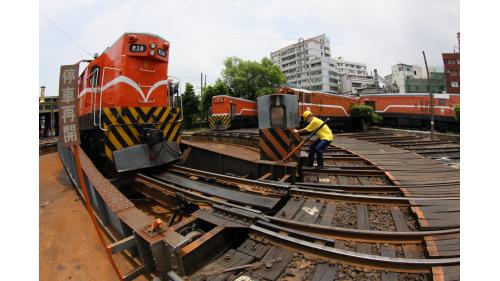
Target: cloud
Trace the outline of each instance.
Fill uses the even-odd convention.
[[[80,45],[92,53],[100,53],[126,31],[156,33],[171,42],[171,57],[169,73],[199,87],[200,72],[207,73],[207,82],[211,83],[220,76],[224,58],[234,55],[246,59],[259,60],[274,50],[297,41],[300,36],[305,38],[325,33],[330,39],[333,56],[342,56],[346,59],[366,63],[370,69],[377,68],[382,75],[390,72],[390,66],[400,62],[423,65],[421,51],[425,49],[430,65],[442,65],[441,53],[451,51],[456,43],[456,34],[459,30],[459,0],[421,1],[390,0],[380,1],[281,1],[277,0],[263,1],[224,0],[204,1],[187,0],[183,1],[75,1],[42,0],[39,7]],[[40,15],[40,83],[46,84],[48,94],[57,94],[58,65],[72,63],[88,55],[59,33],[44,17]]]

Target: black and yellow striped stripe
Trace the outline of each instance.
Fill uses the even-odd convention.
[[[259,146],[260,150],[261,160],[269,160],[278,161],[282,159],[295,148],[295,146],[300,140],[300,136],[292,133],[292,129],[270,128],[266,128],[264,129],[259,129]],[[298,152],[289,159],[295,161],[299,157]]]
[[[102,121],[105,132],[105,153],[108,159],[113,161],[112,152],[118,150],[136,145],[142,143],[140,128],[143,124],[151,124],[156,128],[163,132],[164,139],[170,142],[174,141],[180,143],[180,135],[182,130],[180,121],[181,114],[179,108],[165,107],[118,107],[116,108],[104,108],[102,111]]]
[[[231,116],[229,115],[217,115],[215,116],[210,116],[208,119],[208,121],[210,129],[215,130],[226,130],[230,128],[231,126]]]

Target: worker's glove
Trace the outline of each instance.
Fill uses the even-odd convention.
[[[298,130],[297,129],[293,129],[293,133],[297,134],[298,132]]]

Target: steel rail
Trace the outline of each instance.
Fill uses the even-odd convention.
[[[404,272],[420,272],[429,273],[433,266],[447,266],[460,264],[460,258],[445,258],[425,259],[397,258],[387,257],[361,253],[335,248],[325,245],[304,240],[289,236],[280,232],[273,231],[256,225],[251,225],[249,228],[259,235],[263,236],[276,243],[291,247],[294,249],[300,249],[313,255],[329,258],[352,265],[378,269],[387,271]]]
[[[213,179],[220,180],[224,182],[230,182],[235,184],[254,185],[258,185],[260,186],[265,185],[266,187],[273,188],[279,190],[288,191],[290,185],[288,183],[274,182],[268,182],[270,181],[264,182],[259,180],[255,180],[249,179],[233,176],[221,174],[190,168],[177,165],[172,165],[169,171],[180,173],[187,175],[191,175],[196,176],[207,179]]]
[[[175,186],[155,179],[150,177],[143,174],[138,174],[135,180],[159,191],[164,193],[170,191],[170,192],[179,193],[183,194],[185,197],[194,201],[201,201],[232,207],[259,214],[262,213],[261,211],[231,203],[218,198],[210,197],[200,194],[181,188]],[[172,194],[169,195],[173,196]]]
[[[366,230],[328,226],[299,222],[297,221],[270,216],[263,216],[263,220],[276,225],[287,226],[314,235],[343,239],[362,242],[393,243],[408,243],[423,242],[425,236],[435,236],[453,234],[461,233],[459,228],[440,230],[420,231],[398,232],[384,231]]]
[[[363,203],[377,205],[390,205],[408,207],[413,206],[412,202],[437,200],[459,200],[459,197],[399,197],[363,195],[355,194],[349,194],[334,192],[319,191],[309,190],[297,188],[290,188],[290,195],[303,195],[316,198],[320,198],[336,200],[346,202],[359,203]]]

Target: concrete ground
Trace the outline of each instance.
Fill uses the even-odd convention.
[[[118,280],[101,244],[86,210],[75,190],[74,190],[57,153],[51,153],[39,156],[39,280],[48,280],[52,281],[65,280]],[[115,255],[115,259],[122,275],[131,270],[132,266],[120,255]],[[141,277],[136,280],[147,280]]]

